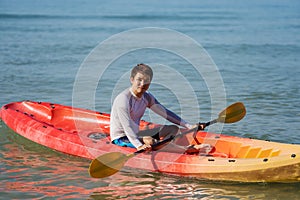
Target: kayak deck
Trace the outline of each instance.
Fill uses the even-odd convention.
[[[200,132],[188,134],[174,141],[180,145],[207,143],[215,146],[215,151],[209,155],[191,155],[168,152],[161,150],[155,152],[142,154],[130,159],[125,165],[129,167],[180,175],[197,177],[214,180],[223,180],[249,182],[294,182],[300,180],[300,145],[287,144],[218,134],[199,131]],[[105,153],[118,151],[125,153],[135,152],[133,148],[120,147],[111,144],[109,134],[109,126],[110,114],[103,113],[56,104],[41,102],[23,101],[8,104],[3,106],[1,110],[1,115],[2,119],[12,130],[28,139],[40,144],[61,152],[90,159],[93,159]],[[141,129],[147,129],[161,126],[146,121],[141,121]]]

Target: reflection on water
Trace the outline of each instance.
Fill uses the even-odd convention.
[[[0,196],[4,196],[16,199],[41,199],[45,198],[62,199],[161,199],[286,199],[300,199],[299,183],[289,184],[252,184],[220,182],[214,182],[192,178],[174,176],[125,168],[120,172],[110,177],[103,179],[93,179],[89,177],[87,170],[90,161],[62,154],[40,146],[24,139],[6,128],[2,127],[0,138],[2,144],[0,154],[1,160],[0,169],[1,173],[0,180]]]
[[[127,171],[119,173],[108,179],[115,183],[105,187],[98,188],[90,197],[94,199],[99,199],[105,195],[111,199],[121,198],[124,199],[281,199],[285,198],[294,199],[299,199],[300,195],[298,189],[300,185],[298,184],[254,184],[236,183],[214,182],[210,182],[203,180],[198,180],[190,178],[184,178],[172,176],[167,176],[156,173],[152,173]]]

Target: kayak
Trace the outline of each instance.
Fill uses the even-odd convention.
[[[211,153],[207,155],[201,154],[190,154],[169,152],[160,150],[138,154],[126,162],[125,166],[131,168],[189,177],[219,181],[258,182],[300,182],[300,145],[274,142],[233,136],[213,133],[202,131],[197,131],[177,138],[174,142],[179,145],[185,145],[205,143],[213,145],[215,150]],[[110,114],[79,108],[46,102],[20,101],[22,102],[12,102],[1,107],[0,114],[3,122],[11,129],[18,134],[34,142],[60,152],[92,160],[101,155],[113,152],[133,153],[137,150],[133,148],[116,146],[110,142],[109,129]],[[152,129],[162,125],[145,121],[141,121],[141,130]]]

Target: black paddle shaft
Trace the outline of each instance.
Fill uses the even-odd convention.
[[[216,119],[211,121],[203,124],[205,124],[205,127],[216,123],[218,122],[218,119]]]

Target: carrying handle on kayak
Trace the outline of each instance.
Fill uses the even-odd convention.
[[[89,169],[89,173],[91,177],[96,178],[102,178],[110,176],[120,171],[127,161],[129,159],[141,153],[145,152],[145,150],[140,150],[133,153],[126,154],[119,152],[112,152],[101,155],[93,160],[90,164]],[[231,105],[225,109],[219,114],[218,118],[204,124],[207,126],[211,125],[215,123],[234,123],[241,120],[246,114],[246,110],[242,102],[238,102]],[[199,129],[199,126],[181,133],[170,137],[153,145],[152,148],[154,150],[162,147],[170,142],[174,139],[182,136],[188,133],[200,130]]]

